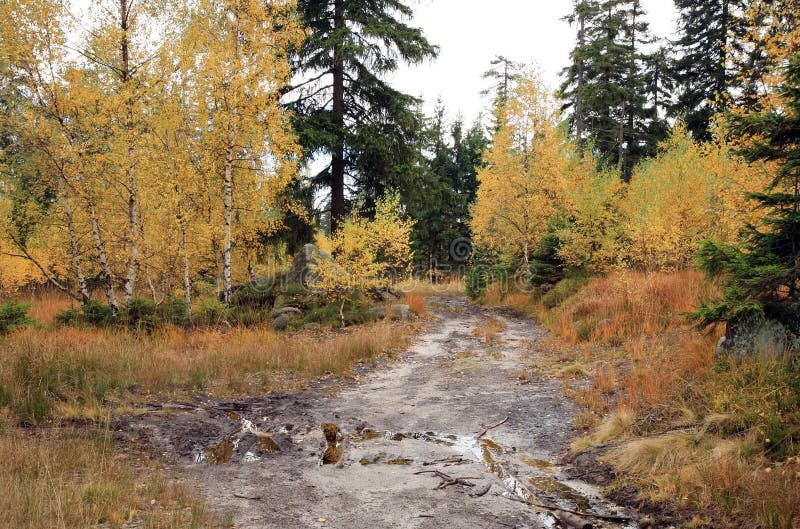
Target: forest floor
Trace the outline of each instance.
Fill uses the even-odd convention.
[[[114,426],[119,434],[165,458],[185,483],[204,496],[208,509],[240,528],[293,527],[369,528],[374,527],[419,528],[431,527],[496,528],[583,527],[637,527],[636,515],[602,498],[599,490],[580,478],[603,473],[595,467],[575,469],[564,457],[577,433],[573,420],[575,408],[565,395],[562,381],[542,377],[529,367],[545,356],[547,331],[531,321],[504,311],[473,306],[462,296],[432,299],[428,309],[435,317],[402,357],[376,370],[366,370],[353,379],[324,381],[305,391],[228,400],[200,397],[193,401],[157,404],[150,411],[120,417]],[[577,520],[567,510],[591,515]]]

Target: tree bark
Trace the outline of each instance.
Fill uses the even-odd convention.
[[[585,68],[584,59],[582,55],[585,44],[585,13],[581,10],[578,14],[578,22],[579,26],[578,35],[578,48],[582,56],[576,57],[577,65],[577,95],[575,105],[575,119],[578,153],[580,158],[584,158],[585,146],[585,141],[583,137],[584,131],[583,100],[584,96],[585,74]]]
[[[59,192],[64,209],[66,218],[69,237],[73,271],[78,288],[80,299],[82,304],[86,304],[90,301],[90,297],[87,284],[82,269],[80,258],[80,253],[74,221],[74,216],[70,199],[67,190],[66,182],[62,174],[57,177]]]
[[[181,229],[181,241],[183,253],[183,282],[185,299],[187,315],[190,323],[192,319],[192,313],[191,304],[192,300],[190,272],[188,244],[186,220],[183,215],[179,213],[179,221]]]
[[[113,278],[108,260],[104,241],[100,229],[99,220],[94,202],[90,199],[88,204],[93,237],[95,248],[98,253],[98,257],[100,262],[107,301],[115,315],[119,312],[119,306],[114,289],[113,282]]]
[[[331,232],[334,233],[338,231],[346,213],[345,204],[345,180],[344,137],[345,133],[344,114],[345,110],[344,97],[344,60],[342,46],[338,43],[333,46],[333,118],[335,141],[332,152],[331,177]],[[339,32],[344,26],[343,0],[334,0],[334,32]]]
[[[227,304],[231,303],[232,293],[231,260],[232,248],[233,199],[233,147],[229,145],[226,151],[225,159],[223,199],[224,203],[223,264],[223,302]]]
[[[126,171],[128,191],[129,239],[129,262],[124,287],[124,296],[126,302],[133,296],[138,272],[140,258],[138,245],[139,233],[138,206],[138,181],[135,168],[135,152],[133,122],[133,96],[130,92],[130,79],[131,75],[129,49],[129,9],[128,0],[120,0],[120,27],[121,31],[120,52],[121,57],[120,76],[126,99],[127,115],[125,126],[127,137],[128,166]]]

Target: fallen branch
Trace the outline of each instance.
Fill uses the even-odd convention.
[[[506,423],[509,419],[508,415],[501,421],[491,426],[487,427],[481,432],[477,435],[475,437],[476,439],[480,439],[482,437],[490,430],[498,427]]]
[[[436,475],[441,481],[438,486],[433,489],[438,490],[454,485],[461,485],[467,487],[474,487],[475,483],[470,483],[465,480],[473,480],[482,479],[481,477],[469,476],[457,477],[453,477],[445,473],[438,470],[427,470],[415,472],[416,475],[424,474],[428,473]]]
[[[443,464],[444,466],[455,465],[463,464],[471,462],[471,461],[459,456],[455,456],[453,457],[445,458],[431,461],[423,463],[423,466],[429,466],[439,464]]]

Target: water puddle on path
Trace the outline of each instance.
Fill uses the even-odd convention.
[[[431,432],[400,432],[365,429],[356,434],[349,435],[334,423],[322,423],[318,430],[309,432],[310,436],[318,439],[320,431],[325,441],[319,459],[319,464],[341,466],[347,463],[350,442],[363,449],[377,442],[398,443],[408,440],[415,440],[444,446],[454,453],[454,457],[432,462],[415,461],[411,458],[380,451],[372,455],[361,456],[357,463],[364,467],[375,465],[410,466],[414,464],[432,467],[438,465],[447,466],[475,463],[481,464],[487,472],[500,480],[504,489],[500,495],[526,504],[536,511],[539,518],[547,527],[559,527],[559,511],[584,513],[595,528],[635,528],[635,522],[603,521],[603,517],[621,517],[616,506],[605,502],[595,488],[585,483],[567,479],[563,468],[549,461],[508,450],[488,437]],[[292,443],[292,438],[285,426],[279,434],[261,433],[252,422],[237,415],[229,418],[241,425],[237,431],[218,442],[196,452],[195,462],[216,465],[238,462],[247,463],[258,461],[268,455],[282,452],[282,443]],[[298,443],[307,440],[298,438]]]

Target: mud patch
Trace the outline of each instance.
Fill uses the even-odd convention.
[[[342,446],[343,436],[339,428],[336,424],[328,423],[323,423],[321,427],[326,443],[326,447],[321,459],[321,464],[326,465],[336,464],[341,460],[343,451]]]

